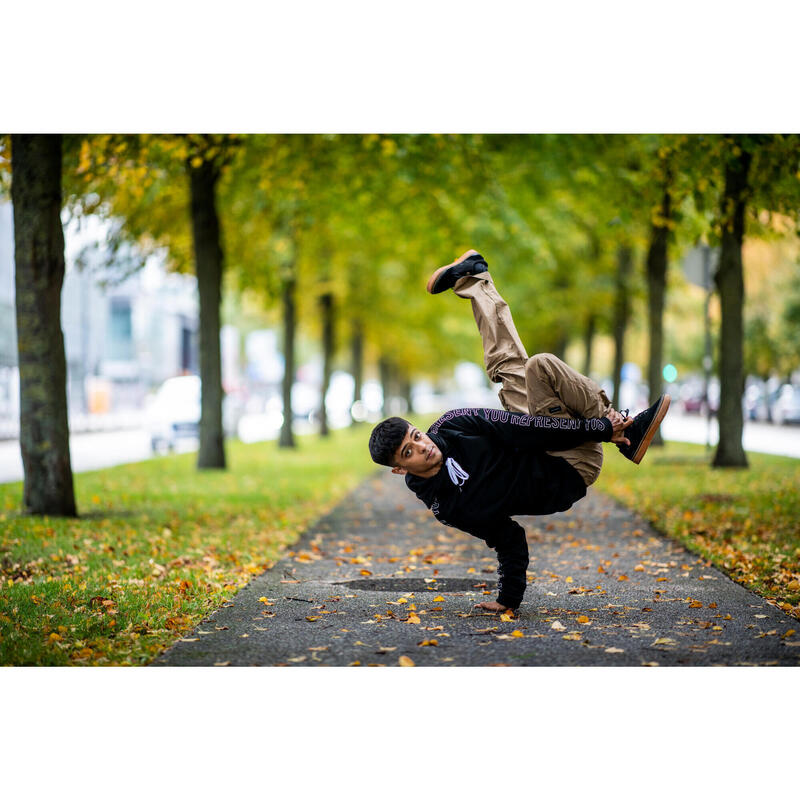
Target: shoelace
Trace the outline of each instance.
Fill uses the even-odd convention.
[[[629,416],[629,409],[624,409],[626,410],[621,410],[619,413],[623,416],[623,420],[626,422]],[[620,444],[616,444],[617,448],[621,450],[625,445]]]

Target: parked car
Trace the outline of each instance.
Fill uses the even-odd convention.
[[[745,418],[750,420],[763,422],[771,420],[770,399],[768,391],[765,382],[758,380],[754,380],[748,383],[743,398],[743,409]]]
[[[692,380],[683,384],[679,391],[679,397],[685,413],[706,413],[705,391],[704,382]],[[718,379],[712,377],[709,383],[708,392],[708,402],[712,416],[717,413],[719,406],[719,399],[720,391]]]
[[[772,418],[775,424],[781,424],[800,423],[800,385],[785,384],[780,388],[772,408]]]
[[[146,409],[146,423],[151,439],[151,449],[155,452],[175,450],[180,444],[198,440],[199,434],[199,424],[201,413],[201,383],[198,375],[187,375],[170,378],[163,383]],[[223,399],[223,427],[226,435],[232,435],[236,432],[237,413],[235,408],[237,401],[227,394]]]

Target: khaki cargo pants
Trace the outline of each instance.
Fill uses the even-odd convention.
[[[598,418],[606,414],[611,404],[606,394],[597,383],[580,374],[554,355],[540,354],[528,357],[517,332],[507,304],[499,294],[488,271],[474,276],[466,276],[455,282],[454,291],[458,296],[470,299],[474,315],[483,343],[486,373],[492,382],[503,384],[498,397],[506,410],[538,416]],[[596,480],[602,467],[603,453],[602,443],[588,442],[573,449],[562,451],[549,451],[550,455],[563,458],[580,474],[588,487]]]

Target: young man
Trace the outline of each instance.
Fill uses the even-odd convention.
[[[475,606],[498,612],[518,608],[525,592],[528,551],[524,528],[510,518],[514,515],[544,515],[566,510],[586,494],[586,490],[598,477],[603,461],[602,441],[615,443],[625,457],[639,464],[669,407],[670,397],[666,395],[633,419],[614,410],[602,388],[549,353],[528,357],[517,333],[507,305],[496,289],[483,256],[471,249],[454,262],[434,271],[426,287],[433,295],[452,288],[457,296],[469,299],[483,342],[486,371],[491,381],[503,384],[498,396],[505,410],[470,408],[448,411],[425,434],[403,419],[392,417],[375,426],[368,445],[374,461],[405,477],[406,483],[443,524],[454,526],[483,540],[498,553],[498,600],[480,603]]]

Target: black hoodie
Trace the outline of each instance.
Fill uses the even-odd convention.
[[[525,592],[528,551],[524,529],[510,517],[516,515],[543,515],[565,510],[586,494],[586,486],[577,471],[563,459],[544,452],[571,449],[587,441],[610,441],[614,432],[610,419],[574,419],[529,415],[493,409],[466,408],[449,411],[432,425],[427,433],[443,454],[441,471],[427,479],[407,474],[406,483],[443,524],[454,526],[483,540],[498,553],[498,603],[510,608],[518,608]]]

